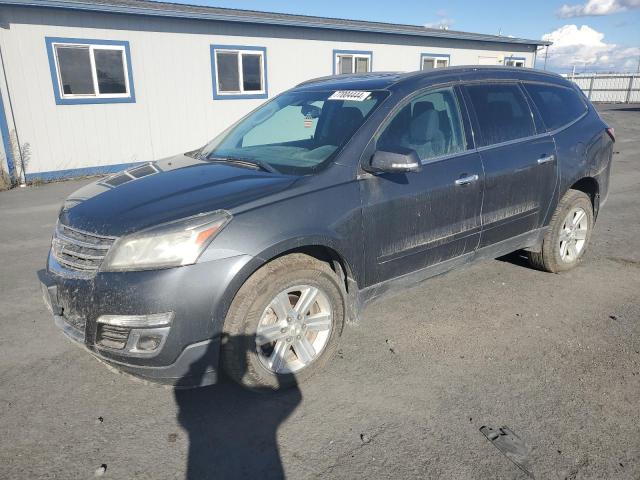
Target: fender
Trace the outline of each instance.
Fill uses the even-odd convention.
[[[358,290],[358,282],[353,276],[353,265],[354,259],[347,256],[341,246],[339,241],[327,235],[317,234],[300,236],[287,239],[268,247],[255,256],[244,256],[247,260],[241,263],[239,269],[224,291],[223,296],[219,300],[213,313],[213,319],[221,327],[233,300],[238,291],[251,275],[268,262],[286,253],[307,248],[319,247],[330,250],[339,257],[333,260],[340,262],[339,267],[344,270],[345,281],[349,299],[345,306],[349,318],[354,321],[357,317],[356,301]]]

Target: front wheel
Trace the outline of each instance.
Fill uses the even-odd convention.
[[[544,237],[541,252],[529,252],[530,263],[536,268],[554,273],[568,270],[576,266],[584,254],[589,243],[594,222],[593,210],[590,198],[583,192],[576,190],[569,190],[559,203]]]
[[[281,389],[306,379],[324,366],[335,350],[343,328],[345,313],[344,289],[338,276],[326,263],[304,254],[291,254],[277,259],[265,265],[251,276],[236,294],[225,320],[222,350],[223,368],[232,379],[249,388]]]

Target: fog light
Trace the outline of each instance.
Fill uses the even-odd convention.
[[[169,333],[174,315],[172,312],[144,315],[101,315],[97,321],[103,327],[98,329],[98,336],[96,346],[111,350],[118,349],[120,354],[138,357],[151,357],[157,355],[162,349]],[[109,332],[114,329],[122,331],[119,338],[120,342],[117,346],[105,341],[105,328]]]
[[[143,329],[132,329],[125,349],[126,353],[131,356],[150,357],[158,354],[161,350],[169,333],[170,327],[166,326],[162,327]]]
[[[137,350],[144,351],[152,351],[157,349],[160,345],[163,337],[158,335],[154,335],[142,334],[139,339],[136,346]]]

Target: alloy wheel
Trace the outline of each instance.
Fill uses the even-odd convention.
[[[584,248],[586,242],[588,226],[588,216],[584,209],[577,207],[571,210],[565,218],[561,230],[559,237],[560,247],[560,256],[563,262],[572,263],[577,259]]]
[[[333,325],[332,308],[327,296],[321,289],[310,285],[298,285],[287,288],[276,295],[265,309],[260,319],[256,334],[256,343],[259,359],[263,366],[273,373],[284,374],[297,372],[312,363],[322,352],[328,343]]]

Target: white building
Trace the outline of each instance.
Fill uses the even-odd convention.
[[[499,64],[532,67],[541,41],[435,29],[414,26],[269,13],[129,0],[0,0],[0,126],[6,169],[18,180],[22,180],[23,164],[26,181],[117,171],[133,163],[153,160],[197,148],[260,103],[309,78],[342,73],[374,71],[403,71],[469,64]]]

